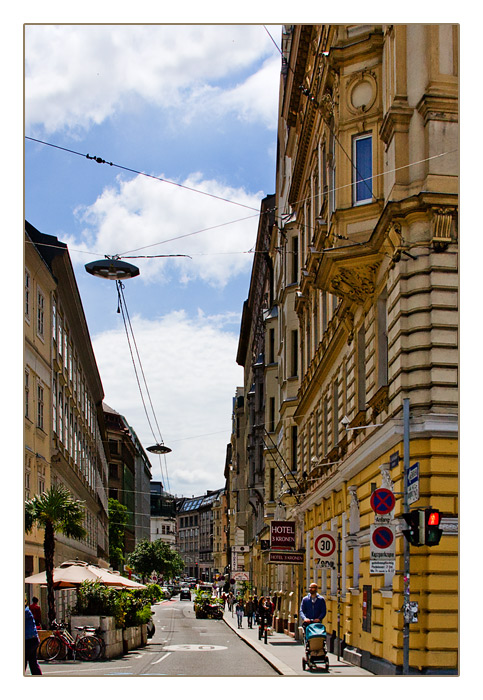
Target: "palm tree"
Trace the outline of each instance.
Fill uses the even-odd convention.
[[[50,627],[56,618],[53,579],[55,540],[55,533],[58,532],[81,541],[86,535],[86,531],[82,525],[85,511],[83,502],[75,499],[70,492],[63,485],[55,485],[48,490],[36,495],[25,502],[25,530],[28,534],[35,524],[44,529],[44,553],[46,565],[48,613]]]

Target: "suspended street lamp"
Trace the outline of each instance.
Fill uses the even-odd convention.
[[[162,443],[158,443],[154,445],[146,448],[146,450],[152,453],[161,455],[162,454],[167,454],[171,452],[172,450],[168,447]]]
[[[131,264],[116,258],[112,258],[106,257],[106,259],[96,261],[86,264],[85,267],[86,271],[91,275],[105,279],[116,280],[122,280],[132,278],[138,276],[140,273],[139,268]]]

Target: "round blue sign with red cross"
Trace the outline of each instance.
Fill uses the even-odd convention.
[[[379,488],[372,493],[370,501],[371,508],[378,514],[385,515],[389,514],[393,509],[395,505],[395,499],[394,495],[390,490],[383,488]]]
[[[394,540],[394,536],[393,532],[390,528],[383,526],[375,528],[372,534],[372,539],[374,546],[380,549],[385,549],[391,546]]]

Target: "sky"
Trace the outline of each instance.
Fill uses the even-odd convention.
[[[38,229],[68,244],[107,404],[126,417],[145,448],[160,440],[173,450],[165,457],[150,455],[153,479],[161,479],[171,494],[190,496],[223,487],[226,446],[230,439],[232,402],[236,387],[243,385],[243,370],[235,363],[243,302],[247,298],[261,199],[274,192],[281,33],[281,25],[34,25],[25,26],[25,218]],[[114,282],[94,278],[85,271],[85,263],[115,254],[140,268],[140,276],[124,282],[125,307],[132,331],[130,348]],[[93,155],[115,165],[95,162]],[[139,357],[130,355],[134,341]],[[169,258],[148,258],[154,255],[178,256]]]

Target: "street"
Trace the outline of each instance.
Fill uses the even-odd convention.
[[[154,613],[155,634],[145,647],[133,650],[119,658],[92,662],[77,661],[40,662],[43,675],[48,676],[191,676],[275,676],[279,675],[264,659],[239,638],[223,620],[196,620],[193,608],[193,602],[175,598],[153,606]]]

